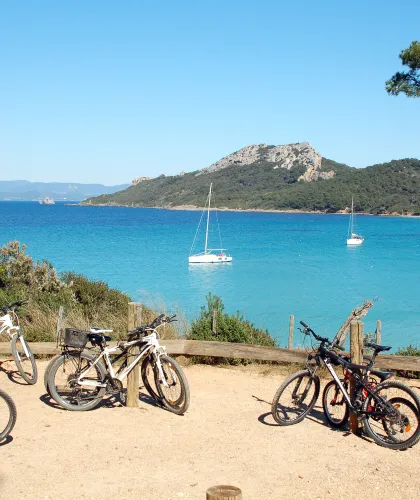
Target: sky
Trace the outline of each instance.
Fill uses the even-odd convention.
[[[350,2],[301,0],[286,2],[280,0],[144,1],[73,0],[69,2],[36,0],[32,2],[0,0],[0,180],[26,179],[31,181],[94,182],[110,185],[128,182],[138,176],[174,175],[207,167],[221,158],[250,144],[277,145],[307,141],[323,156],[358,168],[402,158],[420,158],[420,99],[410,99],[404,96],[392,97],[385,92],[384,83],[397,71],[403,70],[398,53],[420,37],[420,1],[354,0]]]

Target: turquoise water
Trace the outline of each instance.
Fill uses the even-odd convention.
[[[201,213],[196,211],[177,211],[107,207],[79,207],[60,204],[45,206],[30,202],[0,202],[0,245],[15,239],[27,244],[29,254],[38,260],[46,258],[60,271],[73,270],[94,279],[103,280],[140,300],[160,308],[164,302],[169,312],[181,312],[190,319],[198,315],[207,293],[220,295],[228,312],[242,311],[256,326],[267,328],[284,346],[287,341],[289,316],[294,313],[296,321],[303,319],[321,334],[333,335],[353,308],[373,297],[377,300],[365,319],[365,331],[374,331],[377,319],[382,319],[383,343],[396,346],[420,343],[420,219],[409,218],[357,216],[357,229],[366,239],[362,247],[346,247],[348,216],[335,215],[218,212],[224,244],[235,260],[230,264],[200,266],[188,265],[187,259]],[[218,245],[217,225],[210,234],[210,244]],[[295,331],[295,344],[303,343],[300,334]],[[204,235],[199,235],[199,242],[204,241]]]

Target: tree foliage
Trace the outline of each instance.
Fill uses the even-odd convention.
[[[399,56],[403,65],[408,67],[410,71],[404,72],[397,72],[391,79],[386,82],[386,89],[389,94],[396,95],[403,93],[410,97],[420,97],[420,41],[413,41],[408,49],[402,50]]]

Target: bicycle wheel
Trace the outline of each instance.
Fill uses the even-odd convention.
[[[18,370],[23,379],[29,384],[32,385],[36,383],[38,377],[37,368],[34,356],[30,349],[28,344],[22,335],[14,335],[12,339],[11,347],[13,356]]]
[[[163,374],[165,380],[163,380],[156,363],[156,386],[160,396],[163,406],[168,410],[176,414],[180,415],[186,412],[190,403],[190,395],[188,382],[181,368],[175,360],[165,355],[159,357]]]
[[[17,416],[17,413],[15,405],[12,399],[8,394],[1,390],[0,391],[0,440],[4,439],[9,435],[13,428],[15,424]]]
[[[377,385],[374,391],[374,395],[368,395],[362,409],[368,413],[363,420],[363,427],[366,434],[370,437],[378,444],[387,448],[401,450],[406,449],[416,444],[420,439],[420,400],[416,393],[409,387],[402,383],[397,381],[386,381]],[[376,416],[373,412],[383,412],[384,416]],[[380,397],[380,400],[374,397]]]
[[[93,363],[97,358],[89,353],[73,351],[64,353],[56,359],[49,371],[48,378],[48,386],[50,390],[52,398],[61,406],[66,409],[74,411],[86,411],[92,409],[98,405],[102,399],[106,391],[106,387],[98,387],[94,385],[78,385],[77,380],[80,373],[87,368],[91,367],[84,377],[87,382],[98,383],[102,383],[106,377],[106,370],[103,364],[99,362],[93,367]]]
[[[156,384],[157,376],[156,371],[156,367],[155,363],[154,358],[150,356],[146,356],[142,363],[141,370],[141,375],[144,386],[148,392],[151,397],[157,402],[161,402],[161,398],[158,392]]]
[[[337,383],[333,379],[325,386],[322,398],[322,402],[324,414],[329,424],[335,428],[342,428],[347,424],[349,417],[349,408],[346,400]]]
[[[283,426],[295,424],[303,420],[306,415],[313,409],[320,391],[320,384],[319,377],[313,374],[308,370],[303,370],[288,377],[278,389],[273,399],[271,411],[274,419],[278,424]]]
[[[55,362],[61,355],[56,355],[51,359],[46,368],[44,374],[44,384],[45,390],[49,395],[51,398],[51,392],[48,385],[48,378],[49,372],[51,368]]]

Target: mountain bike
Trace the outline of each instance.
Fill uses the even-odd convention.
[[[328,421],[335,427],[343,426],[348,418],[348,412],[353,412],[362,424],[364,432],[378,444],[391,449],[406,449],[416,444],[420,439],[420,400],[417,394],[408,386],[398,381],[389,380],[391,372],[377,372],[372,370],[377,355],[381,352],[390,350],[391,347],[370,343],[366,343],[374,352],[367,365],[354,364],[334,350],[345,350],[327,338],[317,335],[308,325],[301,321],[304,335],[312,336],[320,344],[308,357],[305,370],[296,373],[287,378],[277,391],[272,402],[272,415],[277,423],[284,426],[296,424],[304,419],[314,407],[320,392],[320,379],[316,372],[323,363],[334,379],[324,388],[323,401],[323,408]],[[350,395],[348,382],[340,379],[332,366],[341,366],[356,379],[356,385],[354,393]],[[372,383],[372,374],[377,376],[381,381]],[[337,415],[337,409],[342,411]]]
[[[0,389],[0,441],[4,439],[9,435],[13,428],[15,424],[17,416],[16,408],[14,403],[11,397],[7,393]]]
[[[176,414],[184,414],[187,410],[191,399],[187,380],[181,368],[175,360],[167,356],[165,347],[160,345],[157,329],[161,326],[175,321],[175,315],[168,317],[162,314],[149,324],[130,331],[127,340],[121,341],[114,347],[108,347],[106,343],[112,339],[106,334],[113,330],[94,328],[89,331],[83,331],[66,328],[65,333],[63,352],[53,363],[48,370],[48,389],[51,396],[59,405],[66,409],[76,411],[84,411],[92,409],[99,405],[105,394],[120,394],[124,400],[123,381],[127,376],[142,359],[141,374],[143,382],[151,397],[168,410]],[[141,351],[131,361],[129,349],[137,345]],[[93,349],[100,349],[93,353],[84,350],[89,341]],[[112,360],[110,355],[118,353]]]
[[[11,343],[12,354],[19,372],[22,377],[28,384],[32,385],[37,382],[38,375],[37,368],[34,356],[30,349],[30,348],[23,335],[20,325],[19,318],[15,309],[21,306],[26,302],[22,301],[17,301],[7,306],[0,308],[0,314],[4,314],[0,318],[0,334],[5,333],[9,336]]]

